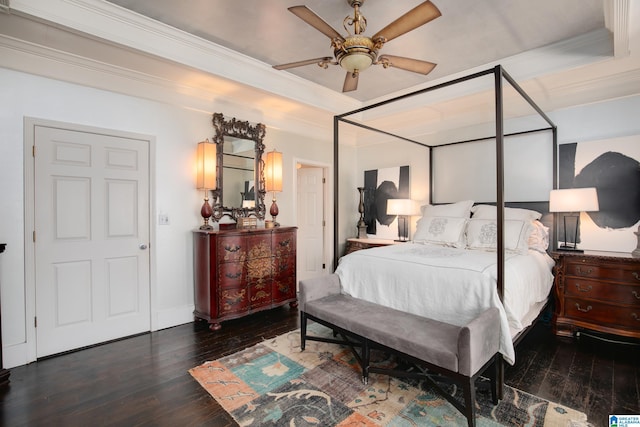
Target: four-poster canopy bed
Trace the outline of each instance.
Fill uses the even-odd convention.
[[[543,310],[551,294],[553,262],[546,252],[549,242],[556,242],[555,229],[548,213],[548,199],[511,204],[505,198],[505,161],[504,144],[506,138],[539,132],[552,132],[552,188],[557,187],[557,130],[555,125],[500,65],[490,69],[342,114],[334,117],[334,264],[342,285],[342,291],[352,296],[438,320],[461,324],[492,305],[501,309],[501,353],[510,364],[515,362],[514,346]],[[415,243],[396,245],[352,253],[339,260],[341,240],[339,218],[339,153],[341,124],[346,124],[425,147],[429,154],[429,204],[423,207],[416,234],[421,245]],[[437,145],[426,144],[353,120],[348,117],[447,87],[493,74],[495,109],[495,132],[492,136]],[[496,207],[483,206],[471,208],[473,201],[442,204],[433,202],[438,184],[434,178],[434,159],[436,152],[444,147],[486,140],[495,140],[495,201],[488,202]],[[545,121],[545,126],[516,132],[505,133],[504,81]],[[482,230],[472,231],[472,222],[476,228],[493,224],[493,246],[483,246]],[[445,242],[427,234],[435,228],[446,231],[446,227],[453,227],[455,238]],[[536,251],[531,248],[531,236],[538,232],[547,234],[536,239],[546,239],[546,246]],[[547,214],[542,219],[532,211]],[[517,282],[513,276],[526,276]],[[453,212],[460,208],[464,212],[459,215]],[[473,233],[476,245],[471,243]],[[427,251],[427,245],[436,247]]]

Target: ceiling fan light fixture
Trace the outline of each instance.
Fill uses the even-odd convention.
[[[362,71],[368,68],[376,61],[378,51],[374,48],[374,44],[370,38],[362,36],[355,35],[347,37],[340,47],[336,48],[334,52],[337,61],[343,69],[352,73]]]

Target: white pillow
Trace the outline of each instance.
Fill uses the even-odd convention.
[[[542,214],[536,211],[526,209],[505,207],[504,212],[504,220],[519,220],[526,221],[537,220],[541,218]],[[473,218],[482,219],[497,219],[497,210],[496,206],[488,205],[477,205],[470,208],[473,213]]]
[[[471,200],[467,200],[449,204],[437,205],[425,205],[421,207],[422,216],[427,217],[448,217],[469,218],[470,216],[471,208],[474,202]]]
[[[466,235],[467,247],[470,249],[497,250],[497,221],[488,219],[478,219],[472,218],[467,222]],[[512,220],[504,220],[504,246],[507,251],[526,254],[528,249],[528,240],[531,233],[532,226],[530,221]]]
[[[465,244],[464,237],[465,227],[467,218],[441,217],[422,217],[417,223],[417,228],[414,236],[413,241],[417,243],[427,243],[464,248]]]
[[[536,220],[531,222],[532,226],[532,230],[528,240],[529,249],[532,249],[545,254],[549,246],[549,228],[544,225],[539,221]]]

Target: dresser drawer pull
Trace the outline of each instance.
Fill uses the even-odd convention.
[[[240,250],[241,248],[241,246],[236,245],[230,246],[232,245],[225,245],[224,247],[225,251],[229,252],[234,253]]]
[[[583,312],[588,312],[592,310],[592,306],[588,305],[586,309],[583,309],[581,308],[579,303],[576,303],[575,305],[578,311]]]
[[[640,316],[634,312],[635,313],[631,313],[631,317],[635,319],[636,321],[640,321]]]
[[[635,291],[632,291],[632,295],[634,295],[636,299],[639,299],[640,301],[640,295],[637,291],[633,290]]]
[[[639,273],[634,271],[632,274],[637,280],[640,280],[640,275]]]
[[[586,286],[588,287],[583,287],[580,283],[576,283],[575,285],[578,291],[581,292],[588,292],[592,290],[592,286],[590,285]]]
[[[583,270],[579,265],[576,269],[577,273],[583,275],[591,275],[593,271],[593,269],[591,268],[589,268],[584,271]]]

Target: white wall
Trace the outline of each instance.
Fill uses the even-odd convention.
[[[428,179],[428,166],[428,155],[422,154],[419,147],[407,142],[396,143],[380,144],[352,149],[348,162],[356,167],[349,171],[348,185],[341,181],[340,186],[342,193],[340,211],[349,227],[342,223],[340,241],[356,235],[355,226],[358,220],[356,187],[363,184],[363,174],[365,170],[410,164],[411,168],[411,198],[427,201],[429,196]],[[555,111],[548,114],[558,127],[558,140],[560,144],[565,143],[600,140],[604,144],[614,144],[613,139],[633,135],[640,135],[640,120],[636,117],[640,107],[640,95],[612,101]],[[551,158],[550,145],[544,142],[540,151],[524,146],[531,138],[549,140],[549,133],[536,133],[518,138],[515,151],[505,146],[505,155],[508,160],[511,155],[517,154],[519,167],[506,167],[505,175],[513,177],[504,183],[510,201],[527,200],[549,200],[544,188],[551,188],[552,177],[537,178],[533,183],[519,175],[525,167],[534,169],[536,174],[541,172],[535,166],[540,158]],[[455,154],[456,149],[451,150],[454,154],[445,157],[446,165],[436,165],[452,172],[451,189],[458,193],[452,200],[436,200],[436,202],[449,202],[470,197],[461,189],[470,176],[455,175],[461,171],[473,171],[478,176],[476,184],[481,183],[483,191],[487,192],[488,200],[495,198],[495,153],[491,145],[486,152],[482,151],[470,156],[459,156]],[[629,229],[600,231],[595,238],[584,240],[581,248],[591,250],[630,252],[636,247],[637,239],[633,232],[639,228],[637,224]],[[593,233],[595,225],[583,220],[582,229],[586,231],[585,236]],[[343,201],[345,192],[349,192],[353,188],[352,200]],[[546,175],[551,173],[551,166],[548,162],[542,169]],[[416,217],[411,227],[415,230]],[[486,175],[482,175],[481,170],[487,170]],[[461,150],[469,149],[462,144]],[[341,157],[340,162],[344,165],[345,160]]]
[[[640,121],[637,116],[640,109],[640,96],[634,96],[603,103],[595,104],[557,111],[550,114],[551,119],[558,125],[558,135],[559,143],[569,143],[594,142],[610,148],[615,151],[624,143],[628,147],[633,146],[633,150],[627,150],[637,153],[640,139]],[[640,225],[640,221],[633,226],[625,229],[599,229],[584,212],[581,216],[581,243],[579,247],[586,250],[593,250],[629,253],[635,249],[638,243],[637,237],[634,233]]]
[[[216,105],[212,100],[211,111],[198,111],[45,78],[0,68],[0,158],[0,242],[7,243],[7,250],[0,257],[0,274],[2,313],[2,342],[5,368],[27,363],[27,341],[33,334],[32,320],[27,319],[27,306],[32,303],[25,294],[24,229],[24,142],[23,119],[29,117],[149,135],[155,138],[153,166],[155,184],[152,228],[155,240],[152,244],[152,329],[159,329],[191,321],[193,308],[192,230],[202,222],[199,212],[203,195],[194,188],[194,161],[197,142],[212,136],[211,113],[215,111],[244,120],[255,121],[256,110],[248,108],[246,119],[237,107],[230,112],[227,103]],[[294,157],[332,162],[332,142],[295,135],[271,128],[267,127],[265,142],[267,150],[275,148],[283,152],[285,165],[284,190],[278,196],[280,211],[279,222],[295,226],[292,162]],[[156,216],[161,213],[168,215],[171,224],[159,226]]]

